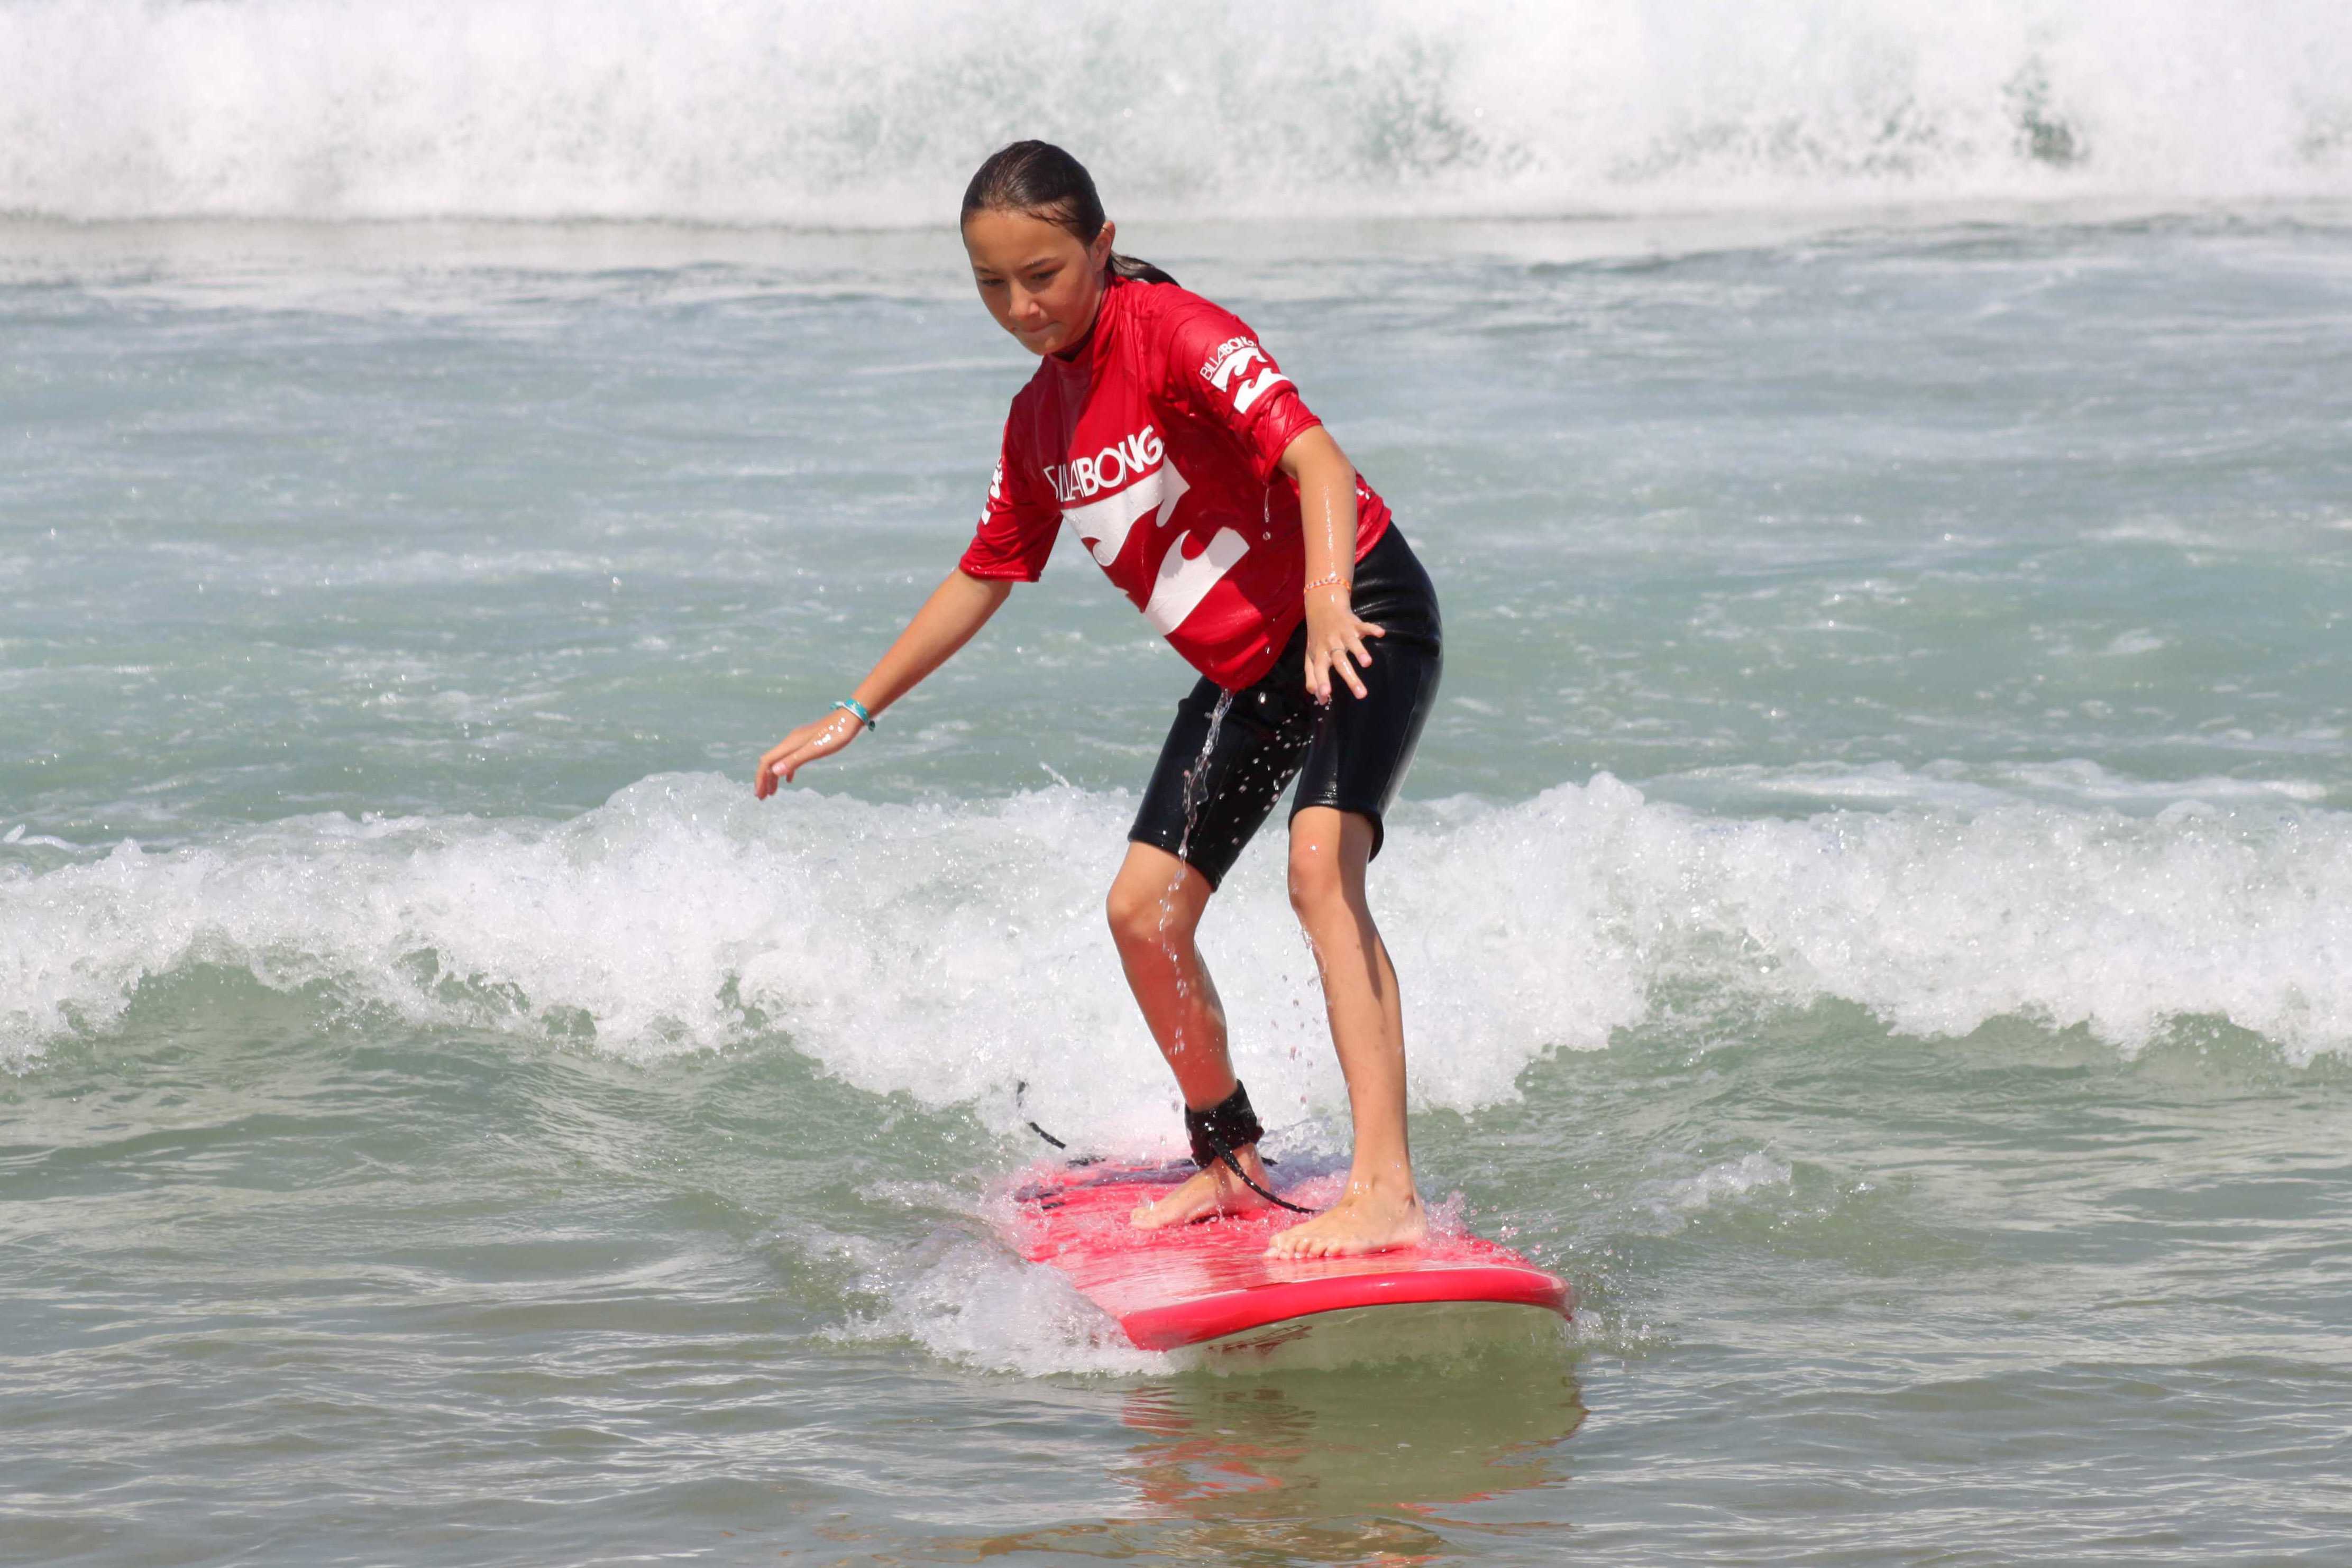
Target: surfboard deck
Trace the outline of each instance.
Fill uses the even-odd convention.
[[[1152,1231],[1138,1230],[1128,1222],[1132,1208],[1164,1195],[1193,1172],[1186,1164],[1162,1166],[1038,1166],[1015,1183],[1010,1239],[1025,1259],[1059,1269],[1077,1290],[1118,1322],[1129,1341],[1142,1349],[1162,1351],[1200,1344],[1264,1341],[1259,1331],[1326,1314],[1443,1302],[1524,1308],[1567,1318],[1573,1307],[1569,1285],[1498,1244],[1468,1235],[1433,1236],[1417,1247],[1347,1259],[1272,1260],[1262,1255],[1269,1239],[1304,1218],[1275,1209]]]

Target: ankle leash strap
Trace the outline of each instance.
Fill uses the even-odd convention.
[[[1236,1080],[1236,1087],[1225,1100],[1203,1112],[1188,1107],[1183,1114],[1194,1163],[1203,1170],[1220,1160],[1251,1190],[1264,1199],[1293,1213],[1308,1214],[1314,1211],[1291,1203],[1263,1187],[1246,1173],[1236,1158],[1236,1150],[1255,1146],[1265,1132],[1250,1103],[1244,1087]]]

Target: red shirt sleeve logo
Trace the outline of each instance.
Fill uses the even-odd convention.
[[[1280,371],[1254,339],[1244,336],[1236,336],[1221,344],[1201,366],[1201,376],[1221,392],[1228,395],[1236,414],[1246,414],[1274,386],[1289,383],[1289,378]],[[1254,378],[1246,373],[1253,365],[1260,368]]]

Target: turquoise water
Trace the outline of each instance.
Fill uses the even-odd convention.
[[[1920,6],[1905,0],[1242,5],[1076,0],[1021,18],[947,0],[422,0],[15,1],[0,14],[0,1556],[46,1566],[1026,1562],[2315,1565],[2352,1557],[2352,24],[2327,0]],[[1040,133],[1087,159],[1131,249],[1250,318],[1395,508],[1445,600],[1447,681],[1373,882],[1405,993],[1418,1162],[1441,1219],[1504,1239],[1574,1282],[1583,1306],[1563,1343],[1372,1344],[1320,1371],[1145,1354],[997,1232],[1034,1119],[1086,1150],[1172,1153],[1176,1102],[1118,976],[1099,904],[1186,670],[1070,552],[874,736],[764,805],[749,794],[758,753],[847,688],[961,547],[1025,361],[984,319],[943,215],[987,148]],[[1248,1082],[1294,1176],[1336,1169],[1348,1129],[1308,957],[1264,845],[1232,878],[1204,931]]]
[[[1405,989],[1421,1166],[1441,1209],[1569,1277],[1585,1303],[1565,1346],[1256,1375],[1143,1354],[994,1238],[992,1205],[1045,1124],[1091,1148],[1173,1148],[1173,1097],[1118,980],[1098,904],[1185,670],[1089,569],[1066,557],[872,737],[774,802],[750,799],[751,759],[852,680],[960,549],[1022,359],[961,291],[950,235],[582,226],[14,224],[0,229],[0,1555],[22,1563],[1266,1562],[2337,1563],[2352,1526],[2352,252],[2342,211],[2313,203],[2079,219],[2056,212],[1133,227],[1133,246],[1250,317],[1396,508],[1446,600],[1448,681],[1374,883]],[[1345,1147],[1344,1101],[1272,852],[1240,868],[1203,935],[1277,1152],[1313,1171]]]

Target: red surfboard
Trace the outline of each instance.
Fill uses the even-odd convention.
[[[1270,1238],[1303,1218],[1272,1209],[1151,1231],[1136,1229],[1128,1220],[1136,1205],[1158,1198],[1193,1172],[1188,1164],[1159,1167],[1045,1166],[1030,1171],[1015,1189],[1012,1239],[1024,1259],[1062,1270],[1077,1290],[1118,1322],[1131,1343],[1158,1352],[1217,1341],[1324,1314],[1414,1304],[1466,1303],[1533,1309],[1565,1320],[1573,1306],[1569,1285],[1498,1245],[1469,1235],[1433,1236],[1419,1246],[1348,1259],[1273,1260],[1262,1255]]]

